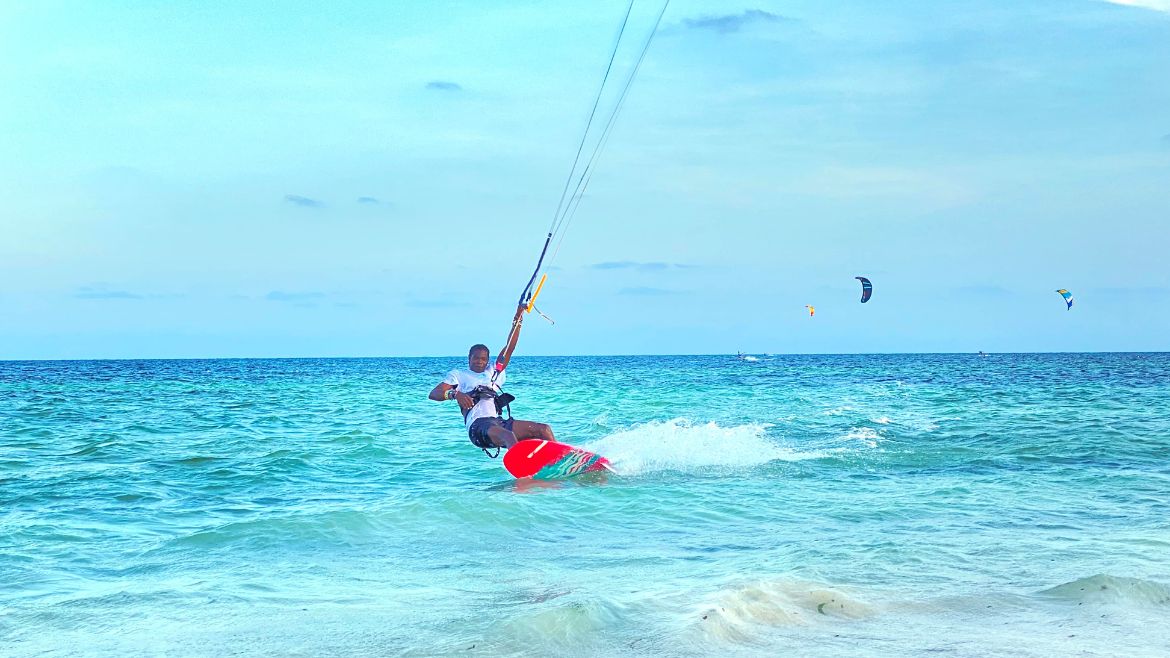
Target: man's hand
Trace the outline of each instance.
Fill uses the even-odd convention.
[[[474,400],[468,395],[462,392],[456,390],[454,394],[454,398],[457,402],[463,412],[469,411],[475,404]]]
[[[520,304],[517,309],[516,313],[514,317],[514,323],[521,322],[524,314],[527,309],[527,304]]]

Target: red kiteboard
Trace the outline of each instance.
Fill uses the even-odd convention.
[[[518,442],[504,454],[503,462],[505,467],[515,478],[557,479],[571,477],[579,474],[604,470],[611,470],[609,461],[605,457],[562,443],[537,439],[526,439]]]

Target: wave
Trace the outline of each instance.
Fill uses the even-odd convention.
[[[666,421],[652,421],[609,435],[582,447],[607,457],[621,474],[630,475],[664,471],[703,472],[715,469],[740,469],[761,465],[775,460],[796,461],[821,458],[828,455],[824,451],[801,452],[780,445],[765,436],[768,425],[752,424],[723,427],[713,422],[698,425],[682,417]]]
[[[872,617],[875,613],[874,608],[843,591],[819,583],[790,579],[770,579],[737,586],[718,593],[712,601],[703,605],[698,612],[697,624],[708,634],[722,640],[742,643],[754,641],[765,628],[803,626],[842,620],[854,620]]]
[[[383,530],[384,524],[379,518],[363,512],[344,510],[318,513],[267,517],[229,523],[213,528],[201,530],[170,540],[170,546],[208,548],[222,546],[242,547],[253,546],[285,545],[308,542],[321,542],[352,545],[375,540]]]
[[[574,601],[518,615],[501,622],[502,638],[515,647],[540,647],[542,653],[565,655],[597,642],[607,629],[619,626],[626,615],[623,607],[605,599],[604,600]]]
[[[1078,603],[1115,603],[1139,605],[1170,605],[1170,586],[1162,583],[1136,578],[1099,574],[1066,583],[1037,593],[1042,596]]]
[[[879,440],[883,439],[882,435],[873,428],[863,427],[851,428],[849,432],[841,438],[841,441],[857,441],[863,443],[870,448],[877,448]]]

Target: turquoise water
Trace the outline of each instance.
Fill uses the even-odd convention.
[[[516,417],[550,422],[561,440],[609,455],[622,476],[555,483],[516,482],[468,442],[454,403],[432,403],[425,396],[459,358],[56,362],[0,362],[0,656],[104,655],[664,655],[1165,655],[1170,638],[1170,362],[1167,354],[765,356],[516,358],[509,373]]]

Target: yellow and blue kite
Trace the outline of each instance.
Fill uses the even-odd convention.
[[[1073,298],[1071,293],[1066,289],[1060,289],[1056,290],[1062,297],[1065,301],[1067,305],[1067,310],[1071,310],[1073,303]]]

